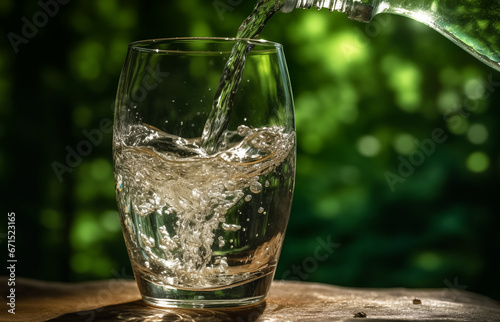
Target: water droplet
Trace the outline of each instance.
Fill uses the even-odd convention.
[[[223,239],[219,239],[218,243],[219,247],[221,247],[225,246],[225,241]]]
[[[232,245],[229,247],[232,249],[235,247]]]
[[[260,182],[256,181],[252,183],[251,183],[250,187],[250,191],[255,194],[257,194],[261,192],[262,190],[262,184]]]
[[[232,239],[230,239],[230,243],[233,243],[235,241]]]
[[[175,103],[175,100],[172,100],[172,103]]]
[[[259,235],[258,232],[255,236],[256,237],[260,236]]]
[[[243,228],[242,231],[245,232],[246,230],[246,228]]]
[[[252,200],[252,196],[251,195],[247,195],[244,200],[247,202],[251,201]]]
[[[250,222],[250,218],[247,218],[246,221],[249,222]]]
[[[257,210],[259,211],[257,212],[262,214],[264,212],[264,208],[262,207],[261,207]]]
[[[266,179],[265,186],[266,188],[270,186],[270,182],[267,180]]]

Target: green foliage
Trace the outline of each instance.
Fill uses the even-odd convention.
[[[295,98],[298,147],[296,192],[289,227],[276,276],[360,287],[447,287],[455,278],[469,290],[499,298],[498,226],[499,151],[494,138],[498,136],[500,113],[498,109],[500,74],[485,66],[429,28],[402,17],[384,16],[383,28],[374,29],[377,19],[370,25],[349,21],[343,14],[297,10],[289,14],[277,14],[269,23],[261,37],[284,44]],[[234,36],[239,25],[252,9],[252,0],[222,12],[210,1],[192,0],[139,2],[106,0],[72,2],[59,8],[59,12],[15,53],[7,37],[0,39],[0,175],[2,179],[2,205],[20,218],[17,239],[20,275],[34,278],[71,281],[113,277],[113,271],[131,273],[115,204],[111,152],[111,134],[103,121],[110,120],[120,71],[130,41],[149,38],[186,36]],[[22,16],[30,20],[40,8],[34,3],[3,1],[0,10],[2,32],[22,35]],[[285,274],[313,257],[319,238],[328,238],[341,245],[325,260],[302,276]],[[76,151],[81,141],[89,140],[84,131],[102,134],[102,139],[84,156],[58,178],[53,167],[54,162],[67,166],[68,148]],[[426,154],[421,145],[432,140],[435,129],[441,129],[447,140],[435,144],[432,153]],[[411,171],[400,164],[417,160],[419,150],[423,161]],[[387,180],[387,172],[399,176],[400,180]]]

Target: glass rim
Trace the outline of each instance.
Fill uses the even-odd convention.
[[[219,43],[231,42],[235,44],[240,41],[244,41],[248,44],[261,46],[273,48],[280,50],[284,47],[280,43],[261,39],[240,38],[234,37],[173,37],[171,38],[159,38],[140,40],[132,42],[128,45],[130,49],[148,53],[166,53],[179,52],[178,50],[172,49],[166,49],[154,48],[153,44],[158,44],[158,45],[175,41],[189,41],[214,42],[212,43],[221,42]]]

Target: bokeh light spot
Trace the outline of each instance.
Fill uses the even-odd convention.
[[[403,155],[409,155],[415,148],[415,144],[414,140],[415,140],[413,136],[407,133],[403,133],[396,135],[395,139],[394,137],[393,145],[396,152]]]
[[[324,218],[332,218],[336,216],[340,213],[341,207],[341,202],[337,199],[339,198],[332,198],[334,197],[326,198],[326,197],[319,200],[318,199],[317,214]]]
[[[417,266],[421,267],[423,269],[428,271],[432,271],[437,269],[441,266],[442,262],[441,257],[437,254],[433,252],[423,252],[417,256],[416,262]]]
[[[105,159],[98,159],[94,161],[93,161],[90,169],[90,173],[93,178],[97,180],[104,180],[110,178],[111,178],[112,172],[112,167],[111,162]]]
[[[361,176],[360,170],[356,167],[352,166],[345,166],[340,169],[340,179],[343,183],[352,185],[357,183],[359,180]]]
[[[304,15],[303,20],[301,25],[303,30],[303,34],[307,37],[311,37],[316,38],[323,37],[326,33],[328,29],[328,17],[320,14],[314,15]]]
[[[100,234],[102,230],[97,223],[91,214],[87,213],[79,213],[73,225],[70,236],[72,245],[75,249],[84,249],[90,246],[94,242],[100,240]]]
[[[488,131],[486,127],[484,125],[480,124],[474,124],[469,127],[467,134],[467,136],[470,142],[476,144],[482,144],[486,142],[488,138]]]
[[[111,232],[115,232],[120,231],[121,228],[120,223],[119,216],[117,211],[106,211],[102,214],[101,219],[102,227],[107,230]]]
[[[468,131],[469,127],[469,123],[467,119],[464,117],[460,115],[453,115],[447,118],[447,126],[449,131],[454,134],[459,135],[464,134]]]
[[[72,55],[71,59],[71,63],[73,68],[76,72],[78,76],[85,80],[96,80],[101,74],[101,70],[103,65],[102,62],[105,56],[106,51],[104,47],[101,43],[94,41],[89,40],[82,43],[74,49]]]
[[[437,100],[437,104],[440,112],[443,113],[449,113],[457,109],[460,103],[460,97],[456,91],[452,90],[448,90],[440,93]]]
[[[357,148],[361,155],[368,157],[373,157],[377,155],[380,151],[381,150],[381,146],[380,142],[376,137],[369,135],[360,138],[357,143]]]
[[[481,152],[475,152],[471,154],[470,154],[466,161],[467,168],[472,172],[479,173],[483,172],[487,170],[490,164],[490,160],[489,158],[485,153]]]
[[[477,79],[475,78],[467,81],[464,86],[464,91],[467,97],[472,100],[475,100],[483,98],[485,94],[485,89],[484,85]]]

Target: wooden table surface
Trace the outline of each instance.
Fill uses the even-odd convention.
[[[275,281],[265,302],[256,306],[232,309],[161,309],[146,305],[141,300],[135,281],[118,279],[97,282],[75,283],[57,283],[18,278],[16,282],[15,295],[16,300],[15,315],[8,313],[9,307],[3,302],[0,314],[0,321],[170,321],[336,321],[500,321],[500,303],[478,294],[452,289],[361,289],[341,287],[316,283]],[[8,292],[6,278],[0,278],[0,289],[5,303]]]

